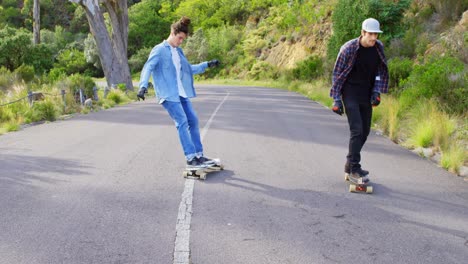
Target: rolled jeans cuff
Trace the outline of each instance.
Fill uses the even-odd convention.
[[[190,155],[186,155],[186,157],[187,161],[191,161],[192,159],[196,157],[196,154],[188,154]]]

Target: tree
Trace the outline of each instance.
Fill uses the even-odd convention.
[[[127,89],[133,90],[133,86],[128,63],[127,51],[128,43],[128,15],[127,0],[69,0],[70,2],[78,4],[84,8],[86,13],[91,32],[96,42],[98,48],[100,61],[109,87],[121,83],[125,83]],[[110,33],[106,27],[106,23],[104,17],[104,12],[108,13],[110,20]]]
[[[35,45],[39,44],[40,42],[40,7],[39,0],[34,0],[33,17],[33,41]]]

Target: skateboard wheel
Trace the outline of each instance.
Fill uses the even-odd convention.
[[[199,178],[202,180],[205,180],[206,178],[206,173],[201,173],[203,174],[200,174]]]
[[[224,165],[220,165],[219,168],[220,166],[220,170],[224,170]]]
[[[347,173],[345,173],[345,178],[344,176],[345,181],[349,181],[349,174]]]
[[[366,193],[370,193],[368,194],[373,193],[373,187],[371,186],[367,186],[366,191]]]
[[[182,174],[184,178],[187,178],[188,176],[188,172],[186,171],[185,170]]]
[[[356,186],[354,185],[350,185],[349,188],[349,192],[356,192]]]

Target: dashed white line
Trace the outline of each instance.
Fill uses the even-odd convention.
[[[186,179],[181,201],[179,207],[176,228],[175,246],[174,247],[173,264],[190,264],[190,231],[191,219],[193,211],[192,202],[193,201],[194,179]],[[227,93],[223,100],[219,104],[204,127],[201,134],[201,138],[202,142],[214,118],[219,110],[223,104],[227,99],[229,97],[229,93]]]

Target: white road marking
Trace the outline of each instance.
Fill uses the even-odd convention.
[[[192,205],[193,197],[194,184],[195,180],[189,178],[185,180],[185,185],[184,190],[182,194],[182,199],[179,206],[176,228],[176,234],[174,252],[173,260],[173,264],[190,264],[190,231],[191,219],[193,211]],[[217,107],[204,127],[201,134],[201,140],[202,142],[214,118],[219,110],[223,104],[227,99],[229,97],[229,93],[227,93],[223,100]]]

